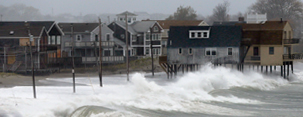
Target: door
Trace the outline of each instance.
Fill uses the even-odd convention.
[[[254,47],[253,54],[255,56],[259,56],[259,48],[258,47]]]

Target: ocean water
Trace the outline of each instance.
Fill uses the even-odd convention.
[[[19,86],[11,88],[0,89],[0,117],[98,117],[192,117],[209,116],[225,117],[244,116],[251,117],[262,116],[266,117],[271,116],[297,116],[299,117],[303,115],[303,64],[299,62],[295,64],[294,74],[291,74],[290,81],[286,80],[279,76],[280,73],[279,68],[271,74],[264,74],[257,70],[247,69],[243,72],[228,68],[222,67],[214,67],[209,64],[201,67],[200,71],[185,73],[186,74],[179,73],[174,79],[167,79],[165,73],[156,73],[153,78],[151,74],[141,73],[135,73],[131,74],[129,83],[124,75],[103,76],[104,87],[99,87],[99,82],[98,77],[76,77],[77,84],[76,93],[72,93],[72,78],[50,78],[38,82],[48,86],[37,86],[37,99],[32,99],[32,87]]]

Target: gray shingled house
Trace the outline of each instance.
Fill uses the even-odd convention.
[[[167,55],[167,59],[166,65],[162,66],[167,68],[167,65],[172,65],[175,67],[184,65],[189,66],[187,65],[195,66],[210,62],[214,64],[237,64],[241,63],[241,59],[243,58],[243,51],[241,48],[242,30],[240,26],[179,26],[175,27],[170,27],[170,31],[169,35],[167,48],[168,50]]]

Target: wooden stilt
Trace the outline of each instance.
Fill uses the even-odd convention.
[[[290,62],[287,62],[287,76],[289,80],[289,66]]]
[[[291,61],[291,70],[293,74],[293,61]]]
[[[274,66],[274,70],[276,71],[276,66]]]
[[[182,64],[182,74],[184,74],[184,64]]]
[[[281,64],[280,68],[281,66],[281,75],[283,78],[283,66]]]
[[[283,72],[284,76],[284,80],[286,77],[286,67],[285,63],[283,63],[284,69],[284,74]]]
[[[266,73],[268,73],[268,66],[266,66]]]
[[[270,66],[270,73],[272,73],[272,66]]]
[[[169,74],[170,72],[169,68],[169,64],[167,64],[167,79],[169,79]]]
[[[263,72],[263,66],[261,66],[261,72]]]

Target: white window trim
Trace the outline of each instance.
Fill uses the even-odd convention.
[[[82,35],[81,34],[77,34],[76,36],[76,40],[77,42],[81,42],[82,40]],[[78,35],[80,38],[80,40],[78,40]]]
[[[111,40],[111,36],[110,33],[106,33],[105,37],[106,41],[110,41]],[[107,37],[109,34],[109,39],[107,39]]]
[[[192,39],[198,39],[209,38],[210,32],[209,34],[209,30],[190,30],[189,33],[189,38]],[[207,37],[204,37],[203,34],[205,31],[207,33]],[[201,37],[198,37],[198,33],[200,32],[201,33]],[[190,34],[195,33],[195,35],[193,38],[192,35]]]
[[[205,48],[205,56],[217,56],[218,55],[217,48]],[[212,51],[216,51],[216,55],[212,55]],[[207,55],[207,51],[209,50],[210,51],[210,55]]]
[[[189,48],[188,50],[188,54],[191,55],[193,55],[193,49],[191,48]],[[190,54],[190,49],[191,49],[191,53]]]
[[[156,25],[153,30],[155,31],[153,32],[158,32],[159,30],[159,29]]]
[[[178,48],[178,54],[181,55],[182,55],[183,51],[183,49],[181,48]],[[180,49],[181,49],[181,53],[180,54]]]
[[[229,56],[232,56],[233,55],[233,48],[232,47],[228,47],[227,50],[227,55]],[[229,48],[231,48],[232,50],[232,54],[230,55],[229,54]]]

